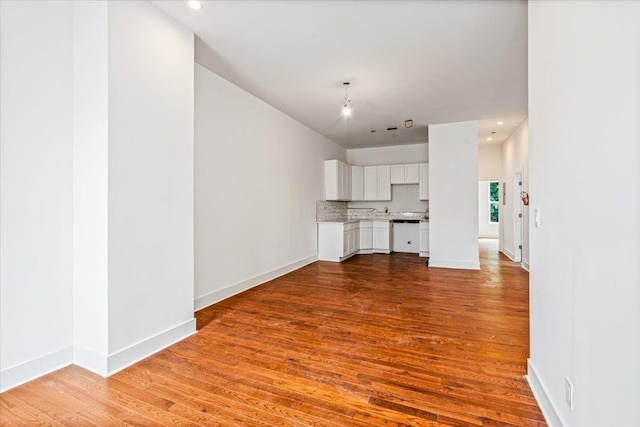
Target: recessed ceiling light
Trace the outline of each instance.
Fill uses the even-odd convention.
[[[202,4],[201,1],[197,0],[189,0],[187,3],[190,8],[195,10],[199,10],[202,8]]]
[[[497,125],[502,125],[505,123],[503,121],[499,121],[498,120]]]
[[[493,138],[489,137],[485,140],[490,141],[492,141],[492,139]]]

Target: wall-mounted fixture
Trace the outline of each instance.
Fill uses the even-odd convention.
[[[351,102],[348,96],[348,88],[350,84],[349,82],[344,82],[343,85],[345,90],[344,103],[342,114],[344,117],[348,117],[351,115],[352,111],[350,106],[350,102]]]
[[[409,119],[411,120],[405,120],[404,125],[407,128],[411,128],[413,125],[413,120]]]

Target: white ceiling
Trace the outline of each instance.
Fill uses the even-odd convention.
[[[502,143],[527,116],[527,1],[205,1],[202,10],[191,10],[183,0],[171,1],[161,0],[151,2],[197,34],[196,61],[346,148],[384,146],[427,142],[427,125],[479,119],[479,143],[484,144],[491,131],[496,131],[492,143]],[[344,94],[343,81],[351,82],[349,92],[353,108],[353,116],[345,120],[340,114]],[[403,124],[406,119],[414,119],[414,128],[406,129]],[[394,135],[385,129],[393,126],[399,127]],[[505,121],[503,126],[495,125],[498,120]]]

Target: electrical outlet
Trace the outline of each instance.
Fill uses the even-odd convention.
[[[565,376],[565,399],[571,410],[575,409],[574,408],[574,391],[572,382],[567,378]]]
[[[410,241],[406,242],[410,245],[412,244],[412,241]]]

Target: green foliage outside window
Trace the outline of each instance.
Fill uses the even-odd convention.
[[[489,220],[491,223],[495,223],[499,222],[499,182],[489,182]]]

